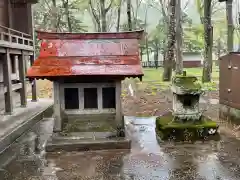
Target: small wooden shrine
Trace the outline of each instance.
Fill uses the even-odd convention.
[[[32,67],[28,70],[27,74],[28,78],[47,79],[54,82],[54,127],[53,131],[56,133],[65,133],[67,135],[74,132],[93,132],[98,133],[102,132],[109,134],[105,137],[113,136],[117,137],[124,136],[124,127],[121,100],[121,81],[128,77],[135,77],[142,78],[143,74],[142,68],[140,63],[139,48],[139,44],[138,40],[142,37],[144,31],[112,33],[58,33],[38,32],[38,37],[42,42],[39,57],[35,61]]]

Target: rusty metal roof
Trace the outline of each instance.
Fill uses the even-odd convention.
[[[42,78],[66,76],[102,75],[125,76],[129,77],[134,76],[142,76],[143,73],[140,61],[138,40],[143,35],[143,31],[136,31],[132,32],[108,33],[56,33],[38,32],[38,37],[42,40],[39,57],[34,62],[33,66],[27,71],[27,76],[31,78]]]

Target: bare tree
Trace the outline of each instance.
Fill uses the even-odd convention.
[[[92,13],[92,17],[96,23],[97,29],[100,32],[106,32],[107,30],[107,14],[111,8],[113,1],[114,0],[111,0],[108,6],[105,4],[107,4],[105,0],[99,0],[98,4],[97,2],[94,8],[92,0],[89,0],[90,12]]]
[[[148,39],[148,35],[146,35],[145,38],[146,51],[147,55],[147,61],[149,62],[150,61],[149,56],[149,50]],[[147,30],[147,24],[148,10],[148,6],[146,6],[145,12],[145,16],[144,25],[145,23],[144,29],[146,33]]]
[[[217,61],[218,59],[217,63],[219,66],[219,61],[220,59],[222,46],[221,43],[221,38],[218,38],[217,41],[216,51]]]
[[[121,12],[122,0],[119,0],[119,2],[117,12],[117,24],[116,31],[119,32],[120,28]]]
[[[240,2],[238,1],[237,0],[236,7],[237,7],[235,13],[237,14],[235,22],[236,22],[236,26],[238,27],[234,27],[235,32],[237,36],[238,46],[238,51],[240,51]]]
[[[67,0],[62,0],[62,2],[65,13],[64,12],[68,26],[68,31],[71,32],[72,32],[72,27],[69,11],[69,1]]]
[[[174,52],[175,42],[176,34],[175,30],[176,24],[176,16],[175,12],[176,6],[176,0],[170,0],[169,4],[170,12],[170,16],[168,30],[169,35],[168,36],[167,48],[166,57],[164,61],[164,68],[163,77],[163,81],[170,81],[171,79],[172,74],[172,70],[174,58]]]
[[[57,32],[59,30],[59,26],[61,18],[61,16],[58,12],[57,3],[56,5],[56,0],[52,0],[52,8],[49,9],[52,11],[52,27],[53,31]]]
[[[211,81],[212,63],[212,38],[213,30],[211,22],[211,6],[212,0],[204,0],[204,44],[205,42],[204,49],[204,62],[202,78],[202,82],[209,82]]]
[[[161,10],[165,26],[165,31],[166,35],[169,28],[169,19],[168,14],[169,4],[170,6],[169,0],[159,0],[160,6],[161,6]],[[164,61],[165,63],[166,59],[166,53],[167,49],[166,48],[168,47],[165,47],[163,51]],[[167,36],[166,39],[163,41],[166,42],[167,40]]]
[[[102,24],[101,28],[102,32],[106,32],[107,30],[107,21],[106,17],[107,18],[106,16],[112,5],[113,1],[114,0],[111,0],[109,5],[108,5],[106,9],[105,7],[106,1],[104,0],[100,0],[100,4],[101,10],[100,9],[101,13],[101,23],[102,21],[101,25]]]
[[[182,48],[182,41],[183,43],[182,37],[183,39],[182,34],[183,36],[182,29],[182,17],[181,4],[181,0],[177,0],[176,5],[176,64],[175,68],[176,74],[182,74],[183,70],[183,65]]]
[[[128,26],[128,30],[131,31],[132,31],[132,23],[131,10],[131,0],[127,0],[127,12]]]
[[[101,28],[100,15],[98,12],[100,12],[96,9],[99,7],[95,8],[93,6],[92,0],[89,0],[89,7],[88,9],[90,13],[91,17],[92,18],[95,29],[97,32],[101,32]]]
[[[233,17],[232,6],[233,0],[227,0],[226,3],[226,17],[228,26],[227,31],[227,44],[228,52],[233,51],[233,38],[234,32]]]

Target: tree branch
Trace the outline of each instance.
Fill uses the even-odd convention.
[[[92,4],[92,0],[89,0],[89,3],[92,14],[94,18],[97,23],[100,23],[100,21],[97,14],[95,9],[94,9]]]
[[[110,9],[114,0],[111,0],[109,5],[105,10],[106,14]]]
[[[183,11],[186,9],[189,4],[190,0],[188,0],[185,5],[183,9]]]
[[[217,12],[224,9],[225,8],[222,7],[218,8],[213,11],[213,8],[212,11],[212,15],[213,15]]]
[[[161,10],[163,15],[166,22],[164,23],[168,23],[168,17],[166,12],[164,6],[163,0],[159,0],[159,2],[161,6]]]

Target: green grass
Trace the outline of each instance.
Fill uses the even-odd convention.
[[[151,68],[146,68],[142,69],[144,70],[143,82],[147,83],[154,82],[154,84],[159,85],[160,85],[163,87],[168,87],[170,84],[170,82],[163,82],[162,80],[163,68],[157,68],[159,69]],[[202,84],[203,89],[206,90],[216,90],[218,85],[219,74],[217,66],[213,68],[212,77],[212,82]],[[202,71],[202,68],[187,68],[183,69],[187,72],[187,75],[192,75],[196,76],[201,82]]]
[[[144,74],[143,81],[162,81],[163,68],[157,68],[159,69],[151,68],[144,68],[143,71],[144,69]],[[201,78],[202,74],[202,68],[186,68],[184,69],[187,73],[187,75],[193,75],[199,77],[197,78]],[[212,77],[214,79],[218,79],[219,77],[219,75],[218,68],[216,67],[213,68]]]

